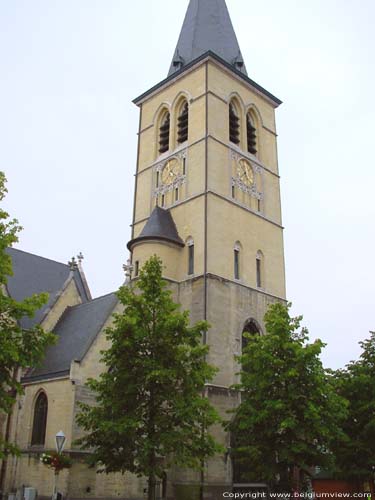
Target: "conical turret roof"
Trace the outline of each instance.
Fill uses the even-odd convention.
[[[155,207],[142,231],[138,237],[130,241],[127,246],[130,251],[135,244],[147,240],[156,240],[168,242],[183,247],[184,243],[179,235],[173,218],[169,210],[166,210],[157,206]]]
[[[209,51],[214,53],[238,70],[247,75],[241,52],[225,1],[226,0],[190,0],[188,8],[177,45],[170,68],[168,76],[179,70],[205,53]]]

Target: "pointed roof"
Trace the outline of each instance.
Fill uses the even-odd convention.
[[[56,344],[48,347],[42,364],[28,372],[23,379],[24,383],[45,378],[54,378],[69,375],[71,363],[74,360],[81,361],[84,357],[90,347],[112,313],[118,302],[117,293],[110,293],[110,294],[91,300],[85,303],[69,307],[66,309],[53,330],[58,339]]]
[[[184,246],[184,242],[179,235],[173,218],[170,212],[157,206],[155,207],[142,231],[139,236],[128,243],[128,249],[131,251],[134,244],[146,240],[160,240],[175,244],[179,246]]]
[[[36,312],[33,318],[24,317],[21,321],[22,328],[31,328],[42,321],[45,315],[48,311],[53,306],[63,290],[68,280],[74,279],[76,285],[81,298],[82,302],[86,302],[90,300],[91,296],[86,284],[83,281],[82,276],[78,269],[72,271],[68,265],[29,253],[12,247],[7,249],[6,251],[12,260],[13,275],[8,277],[6,288],[9,294],[15,300],[20,301],[35,294],[46,292],[49,294],[49,301]]]
[[[246,68],[244,64],[240,49],[225,1],[226,0],[190,0],[188,8],[177,45],[170,68],[168,76],[170,76],[205,53],[209,51],[217,55],[225,61],[247,76]]]

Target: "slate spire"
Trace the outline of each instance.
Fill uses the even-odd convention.
[[[177,45],[169,72],[169,76],[208,51],[213,52],[230,64],[236,69],[247,75],[241,52],[225,1],[226,0],[190,0],[188,8]]]

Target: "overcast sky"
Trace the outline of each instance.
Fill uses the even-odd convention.
[[[123,280],[122,265],[128,257],[126,247],[130,233],[137,140],[138,110],[130,101],[166,77],[189,0],[0,0],[0,168],[7,174],[9,194],[5,206],[24,226],[18,248],[63,262],[82,251],[85,257],[84,266],[94,297],[117,289]],[[340,367],[359,355],[358,341],[367,337],[369,330],[375,328],[374,312],[375,284],[374,256],[375,178],[374,144],[375,88],[374,47],[375,2],[371,0],[226,0],[250,77],[285,102],[277,111],[286,257],[287,293],[295,314],[302,314],[312,338],[321,337],[328,345],[322,358],[326,366]]]

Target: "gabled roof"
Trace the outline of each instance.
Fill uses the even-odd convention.
[[[55,261],[13,248],[9,248],[5,251],[11,256],[12,260],[13,275],[8,278],[7,285],[7,290],[10,296],[19,302],[32,295],[47,292],[50,296],[47,304],[37,311],[33,318],[24,318],[21,322],[23,328],[30,328],[43,320],[45,314],[53,305],[64,288],[64,286],[69,278],[73,278],[83,302],[90,300],[90,293],[78,269],[71,271],[69,265],[60,263]]]
[[[81,361],[113,311],[118,301],[116,293],[112,293],[93,300],[89,302],[72,307],[68,307],[58,322],[53,331],[58,336],[58,340],[56,344],[47,348],[45,358],[43,364],[39,367],[32,370],[23,378],[23,382],[30,382],[45,378],[54,378],[69,374],[71,362],[74,360]]]
[[[174,221],[170,211],[158,207],[155,207],[142,231],[138,237],[130,241],[127,246],[130,251],[135,244],[147,240],[159,240],[175,244],[182,247],[185,245],[179,235]]]
[[[238,42],[225,1],[226,0],[190,0],[189,4],[180,35],[170,68],[168,77],[199,57],[209,51],[217,55],[232,66],[246,75],[247,74]]]

